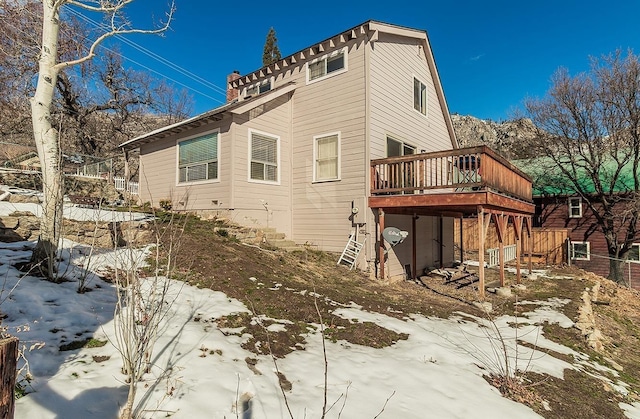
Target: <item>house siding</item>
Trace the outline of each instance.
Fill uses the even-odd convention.
[[[419,39],[402,37],[383,33],[375,43],[370,55],[371,65],[371,108],[370,135],[371,159],[387,157],[386,142],[387,135],[416,147],[417,152],[425,151],[430,152],[452,149],[452,142],[446,127],[443,112],[438,99],[433,77],[430,73],[422,43]],[[427,86],[427,116],[423,115],[413,108],[413,80],[414,76]]]
[[[238,106],[229,108],[222,122],[208,124],[141,147],[141,190],[148,189],[155,206],[162,198],[189,195],[188,210],[224,212],[231,220],[248,226],[273,227],[299,244],[307,244],[327,251],[342,252],[351,232],[358,232],[360,241],[367,237],[368,243],[359,260],[359,268],[373,268],[377,258],[376,243],[377,214],[368,208],[370,159],[386,157],[386,136],[416,147],[417,152],[452,149],[452,142],[435,83],[437,79],[431,74],[422,31],[415,31],[409,36],[392,35],[378,30],[373,41],[367,36],[359,36],[343,43],[351,35],[323,44],[322,52],[313,46],[296,56],[297,64],[287,63],[282,70],[275,66],[252,75],[260,74],[252,83],[272,77],[274,90],[295,82],[295,90],[240,115],[233,114],[246,99],[240,97]],[[187,185],[176,185],[176,140],[220,128],[219,182]],[[279,184],[262,184],[249,181],[249,129],[280,137]],[[417,258],[418,269],[450,262],[453,258],[453,221],[444,219],[443,261],[436,260],[441,248],[433,246],[439,234],[440,218],[422,217],[418,220],[417,243],[423,248]],[[340,175],[339,180],[320,182],[314,181],[314,137],[338,133],[340,140]],[[307,62],[342,49],[346,50],[346,70],[307,84]],[[413,108],[413,80],[414,76],[427,86],[428,108],[426,117]],[[391,250],[391,262],[386,266],[395,274],[403,274],[408,254],[403,245]],[[390,219],[386,226],[411,226],[411,216],[397,216]],[[360,210],[354,219],[352,206]],[[154,180],[148,183],[143,177]],[[150,200],[143,192],[143,199]]]
[[[291,147],[290,126],[291,101],[289,93],[254,109],[244,114],[235,116],[233,123],[233,153],[232,158],[228,158],[229,162],[235,162],[229,170],[233,170],[233,196],[230,204],[232,220],[245,225],[275,228],[290,237],[291,233],[291,203],[290,187],[291,157],[289,151]],[[279,174],[278,182],[273,184],[267,183],[261,183],[249,180],[250,150],[249,134],[251,130],[279,138],[279,160],[278,164]]]
[[[158,207],[160,200],[172,200],[174,209],[194,211],[211,208],[213,199],[223,203],[228,201],[230,190],[229,174],[231,167],[231,162],[223,158],[229,151],[231,146],[230,141],[231,137],[229,133],[230,119],[226,119],[217,123],[210,123],[189,131],[187,135],[173,135],[164,139],[140,146],[140,198],[142,202],[150,202],[152,206]],[[220,157],[218,164],[218,181],[213,181],[189,183],[178,183],[177,174],[177,146],[178,141],[208,133],[219,129],[218,143]]]
[[[571,264],[578,267],[605,277],[609,275],[609,257],[605,238],[599,227],[592,212],[587,208],[585,203],[582,204],[582,218],[569,218],[568,197],[539,197],[534,199],[539,217],[537,223],[546,228],[569,228],[569,239],[574,242],[590,242],[590,260],[571,260]],[[624,276],[627,282],[630,278],[633,288],[640,289],[640,263],[633,262],[625,265]]]
[[[453,149],[452,141],[447,128],[442,108],[438,99],[434,78],[430,71],[423,46],[423,42],[419,39],[381,33],[377,42],[370,49],[370,134],[369,143],[371,159],[387,157],[387,136],[416,148],[417,153]],[[443,261],[437,260],[439,253],[437,242],[439,236],[437,228],[433,226],[434,217],[422,217],[418,220],[417,231],[417,243],[420,250],[416,262],[419,275],[428,266],[450,265],[453,260],[453,220],[446,218],[443,224],[444,249]],[[405,265],[411,263],[411,237],[389,251],[385,267],[391,277],[405,274]],[[415,110],[413,100],[413,82],[414,76],[427,86],[427,112],[426,116]],[[385,227],[395,227],[411,232],[411,216],[398,216],[386,215],[385,220]],[[368,234],[375,237],[375,223],[368,223],[367,228]],[[368,254],[375,254],[375,240],[371,240],[368,246]]]
[[[368,173],[365,160],[365,66],[364,41],[348,43],[347,71],[306,85],[305,66],[301,66],[294,76],[298,87],[293,99],[293,112],[292,116],[293,140],[292,192],[293,196],[293,240],[299,243],[317,246],[328,251],[342,251],[353,228],[350,218],[352,201],[359,197],[363,200],[365,195],[365,177]],[[314,136],[338,132],[340,136],[341,180],[314,183],[313,175],[314,155]]]

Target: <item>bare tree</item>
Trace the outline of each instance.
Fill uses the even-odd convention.
[[[36,70],[38,49],[39,42],[37,38],[39,31],[32,16],[37,14],[37,3],[29,2],[20,6],[12,4],[11,0],[0,0],[0,24],[3,29],[0,38],[0,89],[3,93],[0,97],[0,133],[6,141],[19,142],[26,137],[30,137],[31,132],[29,119],[28,102],[24,99],[32,94],[31,77]]]
[[[121,143],[156,128],[160,125],[167,125],[173,123],[173,118],[185,119],[189,107],[189,101],[164,82],[153,78],[146,72],[135,71],[124,66],[122,57],[117,49],[112,48],[105,51],[99,59],[82,64],[77,72],[61,72],[58,77],[57,90],[60,97],[60,109],[59,113],[67,135],[59,141],[65,150],[76,150],[83,154],[103,156],[110,153]],[[87,95],[86,86],[88,80],[95,80],[96,89]]]
[[[52,107],[59,74],[64,70],[91,60],[96,54],[96,50],[101,43],[114,36],[135,33],[158,34],[167,30],[175,9],[172,2],[164,20],[152,29],[135,29],[125,14],[125,8],[136,0],[42,0],[42,32],[36,89],[31,101],[31,109],[33,133],[41,165],[43,184],[43,210],[40,226],[40,236],[32,256],[31,265],[38,266],[41,273],[51,280],[56,280],[55,259],[60,233],[58,229],[61,224],[62,210],[62,174],[60,160],[60,126],[55,124],[52,115]],[[87,50],[78,50],[74,57],[62,58],[58,50],[62,17],[61,12],[63,7],[76,8],[85,13],[99,13],[105,17],[104,31],[96,35]]]
[[[545,160],[549,163],[548,167],[538,167],[541,177],[533,180],[543,185],[551,183],[560,193],[580,196],[593,216],[599,230],[605,235],[610,261],[609,278],[619,282],[623,281],[623,264],[633,243],[639,239],[640,195],[640,60],[631,50],[626,55],[618,50],[615,54],[592,60],[590,72],[572,77],[566,69],[559,69],[552,79],[552,86],[544,98],[527,100],[525,104],[527,112],[539,129],[539,136],[531,145],[539,155],[546,157],[536,163],[543,166]]]

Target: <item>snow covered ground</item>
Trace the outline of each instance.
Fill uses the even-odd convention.
[[[461,313],[447,320],[414,315],[401,319],[363,310],[355,304],[335,309],[335,314],[348,319],[372,322],[410,337],[389,347],[378,349],[346,343],[325,341],[328,364],[327,399],[331,409],[326,417],[361,418],[530,418],[539,416],[526,406],[506,399],[481,377],[499,365],[491,322]],[[126,400],[127,388],[120,370],[121,358],[115,346],[114,307],[117,299],[114,286],[94,276],[90,281],[91,292],[77,294],[75,281],[55,284],[20,274],[13,266],[17,262],[28,260],[33,242],[0,243],[0,311],[7,316],[2,323],[28,347],[33,343],[44,342],[44,347],[26,353],[33,379],[28,394],[17,401],[16,418],[114,418]],[[153,353],[153,368],[139,388],[137,402],[142,417],[213,418],[290,418],[278,381],[275,362],[268,356],[258,356],[240,347],[247,335],[239,336],[217,327],[216,320],[226,315],[250,311],[242,303],[219,292],[194,287],[171,281],[172,300]],[[536,325],[542,321],[555,322],[564,327],[572,327],[572,321],[554,309],[567,302],[560,300],[521,303],[530,311],[517,319],[505,316],[494,320],[509,345],[517,338],[536,345],[537,351],[518,344],[518,365],[524,369],[531,359],[530,370],[560,377],[565,369],[581,369],[588,361],[570,349],[547,340]],[[324,362],[321,336],[318,330],[308,333],[306,348],[277,361],[277,368],[292,384],[292,389],[285,393],[294,418],[319,418],[322,413],[324,385]],[[62,344],[88,337],[108,341],[104,347],[59,351]],[[545,354],[544,349],[571,355],[581,361],[571,364]],[[640,405],[623,405],[629,418],[640,418]],[[94,259],[93,269],[116,263],[117,257]],[[310,294],[309,290],[275,287],[272,292]],[[258,359],[253,370],[248,367],[245,358]],[[624,393],[624,382],[610,383]],[[286,320],[275,326],[286,328]],[[510,327],[517,321],[519,328]]]

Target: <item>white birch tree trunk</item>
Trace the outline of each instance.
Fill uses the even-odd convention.
[[[62,183],[62,175],[60,161],[59,133],[57,128],[52,125],[51,110],[58,73],[56,66],[59,28],[59,13],[58,6],[51,0],[43,0],[43,19],[41,57],[39,61],[39,71],[35,94],[31,99],[32,122],[35,142],[42,170],[43,200],[43,212],[40,222],[40,233],[38,242],[32,256],[31,264],[50,280],[57,280],[55,261],[60,235],[63,196]]]

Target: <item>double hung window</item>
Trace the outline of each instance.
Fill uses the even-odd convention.
[[[568,204],[569,210],[569,218],[581,218],[582,216],[582,201],[580,197],[571,197],[573,198],[569,198]]]
[[[181,183],[206,180],[213,180],[218,179],[218,133],[214,132],[206,135],[182,141],[178,143],[179,156],[178,161],[178,182]]]
[[[254,131],[250,131],[250,153],[251,157],[250,164],[250,180],[272,182],[278,182],[278,165],[279,155],[278,137],[260,133]]]
[[[323,181],[338,180],[340,176],[339,146],[340,147],[339,135],[337,132],[336,134],[332,134],[314,137],[314,154],[315,158],[314,173],[314,181]]]

